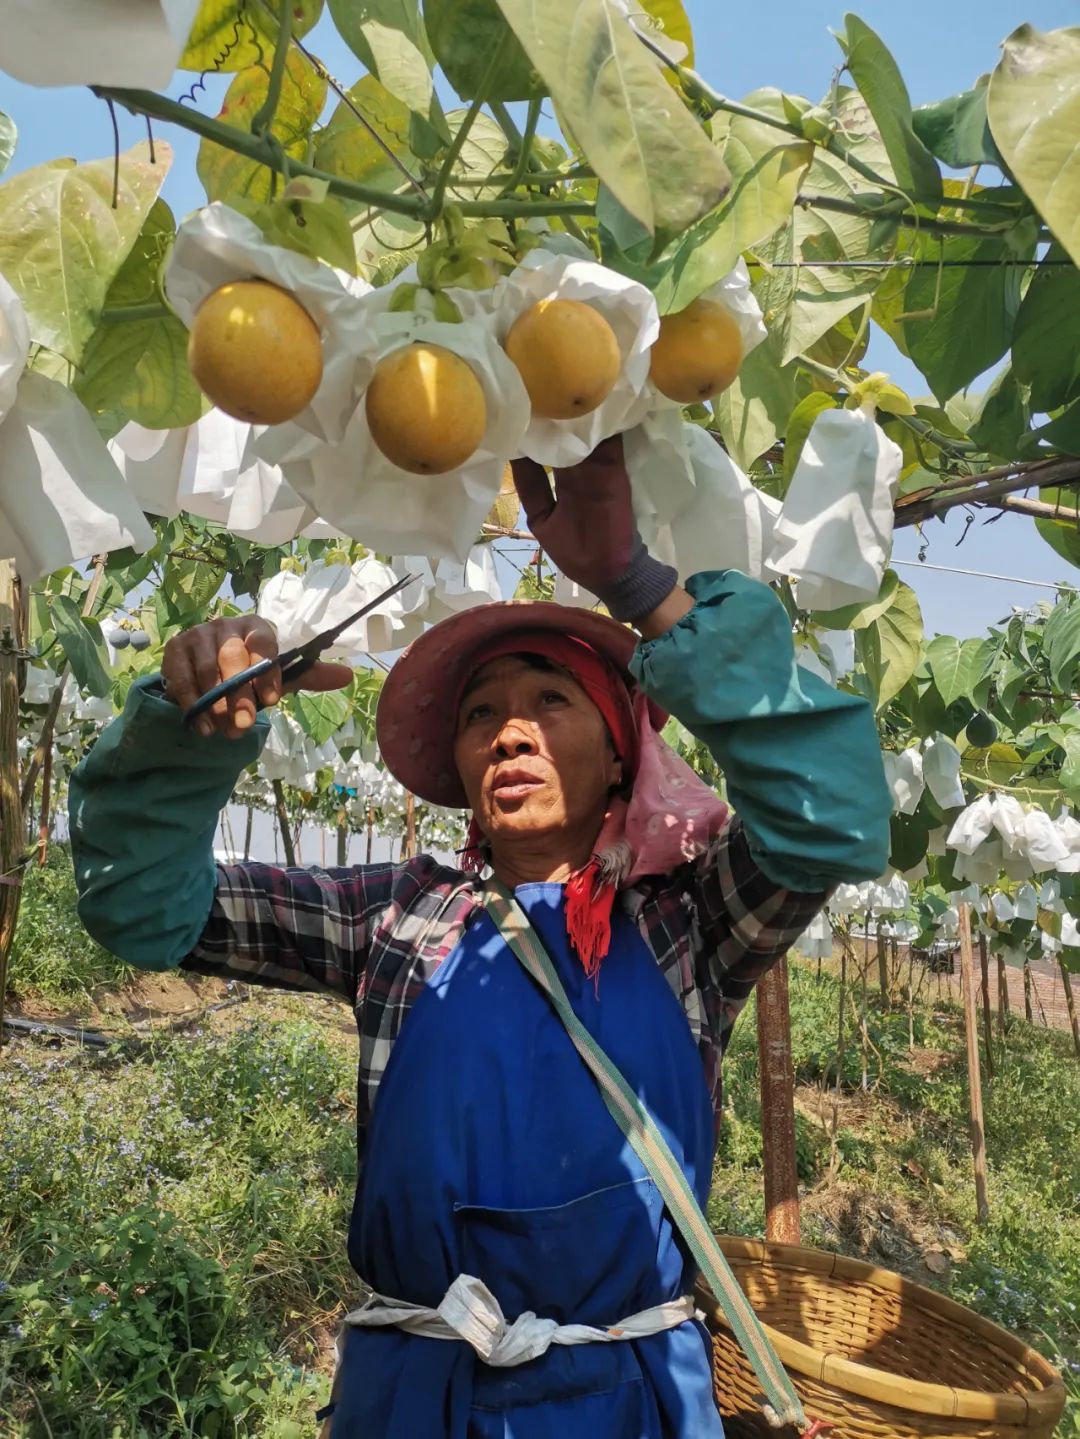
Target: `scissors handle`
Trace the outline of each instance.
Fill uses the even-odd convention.
[[[283,656],[267,657],[219,683],[203,694],[184,712],[183,723],[185,727],[189,726],[219,700],[280,665],[283,659],[288,661],[294,658],[294,654],[288,653]],[[286,678],[284,666],[281,674]],[[293,677],[298,670],[288,677]]]

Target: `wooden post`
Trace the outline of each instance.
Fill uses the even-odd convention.
[[[1080,1058],[1080,1024],[1071,984],[1071,976],[1062,956],[1058,955],[1058,961],[1061,974],[1073,1039],[1075,1052]]]
[[[51,743],[45,756],[42,772],[42,795],[38,831],[38,866],[45,867],[47,860],[47,851],[51,827],[51,803],[53,748]]]
[[[410,859],[416,856],[415,797],[409,791],[406,795],[405,836],[404,841],[404,858]]]
[[[1006,965],[1003,957],[999,951],[997,956],[999,1033],[1003,1041],[1007,1033],[1008,1021],[1011,1014]]]
[[[276,779],[271,782],[275,801],[275,809],[280,833],[286,867],[296,867],[296,855],[286,807],[285,798],[282,782]]]
[[[888,1009],[890,1000],[888,968],[886,950],[886,938],[882,931],[881,921],[879,919],[877,927],[877,954],[879,985],[881,997],[884,1006]]]
[[[863,955],[860,973],[860,1036],[862,1063],[861,1088],[865,1093],[868,1089],[868,1038],[867,1005],[868,973],[870,961],[869,922],[870,917],[868,912],[865,919]]]
[[[836,1075],[830,1143],[830,1174],[835,1173],[838,1159],[838,1138],[839,1112],[844,1056],[844,1033],[847,963],[850,951],[849,935],[845,932],[842,939],[839,993],[839,1006],[838,1031],[836,1055]]]
[[[970,925],[970,911],[967,904],[960,904],[959,909],[959,932],[971,1124],[972,1148],[975,1180],[978,1223],[985,1224],[989,1218],[983,1114],[972,943]]]
[[[3,1019],[8,960],[14,937],[19,908],[24,867],[24,813],[20,795],[18,751],[19,667],[18,651],[21,646],[19,584],[13,559],[0,559],[0,1046],[3,1042]]]
[[[367,812],[366,837],[366,863],[370,865],[372,861],[373,843],[374,819],[374,809],[369,805]]]
[[[760,981],[756,989],[766,1220],[766,1239],[772,1242],[799,1244],[800,1224],[795,1134],[794,1085],[791,1044],[788,974],[786,955]]]
[[[1025,958],[1023,966],[1025,1017],[1029,1024],[1033,1024],[1034,1020],[1032,1004],[1032,977],[1029,960]]]
[[[248,862],[250,858],[253,826],[253,806],[248,804],[246,818],[243,857],[244,863]]]
[[[978,938],[984,1030],[984,1045],[988,1080],[994,1076],[994,1068],[992,1052],[992,1030],[987,939],[985,933],[980,932]]]
[[[339,868],[344,868],[347,863],[347,853],[348,833],[346,813],[344,808],[339,811],[337,822],[337,836],[336,863]]]

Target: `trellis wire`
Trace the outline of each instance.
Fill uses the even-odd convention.
[[[1080,593],[1080,588],[1066,584],[1041,581],[962,568],[915,561],[907,561],[892,559],[891,564],[925,570],[931,570],[972,577],[982,578],[1076,593]]]
[[[852,260],[767,262],[752,258],[746,261],[748,266],[767,270],[780,269],[879,269],[884,270],[926,268],[986,268],[1019,267],[1027,269],[1036,269],[1058,267],[1075,267],[1071,259],[998,259],[940,260],[915,258],[894,260]]]

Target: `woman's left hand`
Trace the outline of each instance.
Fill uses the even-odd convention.
[[[541,464],[524,458],[512,462],[515,484],[533,534],[560,571],[601,598],[615,618],[633,621],[655,610],[676,585],[676,571],[650,556],[641,538],[632,509],[630,482],[624,460],[621,436],[606,439],[581,463],[554,471],[555,493]]]

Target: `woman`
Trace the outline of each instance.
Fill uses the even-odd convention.
[[[256,757],[266,729],[255,708],[277,702],[280,682],[269,676],[208,718],[204,736],[183,731],[178,710],[259,656],[276,653],[276,637],[257,617],[212,621],[169,642],[159,681],[143,682],[72,779],[72,839],[84,924],[105,947],[145,969],[176,967],[293,988],[332,989],[354,1005],[360,1040],[358,1141],[363,1163],[349,1236],[349,1260],[378,1298],[344,1327],[334,1399],[332,1439],[550,1439],[706,1439],[723,1434],[711,1391],[707,1336],[679,1303],[695,1277],[652,1182],[616,1127],[558,1017],[509,950],[485,907],[484,867],[515,893],[553,962],[576,1013],[648,1107],[705,1205],[720,1101],[719,1058],[753,985],[796,939],[836,883],[877,877],[887,863],[889,802],[870,708],[796,668],[786,611],[767,588],[732,571],[696,575],[684,591],[640,543],[618,441],[557,476],[557,499],[540,467],[519,461],[515,475],[534,535],[562,570],[600,596],[615,619],[549,605],[503,603],[456,616],[429,630],[393,667],[379,703],[378,734],[384,760],[404,785],[427,800],[471,809],[470,843],[459,869],[428,858],[332,871],[213,865],[212,833],[240,770]],[[724,770],[735,818],[658,737],[665,710],[706,743]],[[638,1338],[545,1347],[528,1318],[605,1328],[646,1313]],[[475,1278],[493,1295],[487,1337],[434,1321],[475,1297]],[[341,685],[349,671],[323,663],[299,681],[313,690]]]

